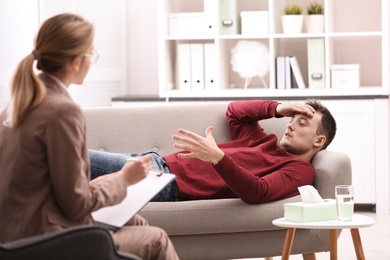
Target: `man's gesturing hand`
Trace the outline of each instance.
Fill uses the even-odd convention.
[[[214,139],[212,135],[212,131],[213,127],[209,126],[206,130],[206,137],[203,137],[190,131],[182,129],[177,130],[180,135],[173,135],[173,139],[182,143],[175,143],[173,147],[180,149],[187,151],[188,152],[179,153],[179,158],[196,158],[206,162],[210,162],[216,164],[223,158],[224,152],[219,148]]]

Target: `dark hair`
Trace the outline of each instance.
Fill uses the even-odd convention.
[[[306,104],[311,106],[312,107],[317,111],[322,113],[322,118],[321,123],[318,128],[317,130],[317,134],[321,134],[326,136],[326,141],[323,146],[322,150],[327,148],[330,143],[331,143],[335,136],[337,128],[336,122],[334,118],[328,109],[323,105],[322,105],[320,101],[315,99],[310,99],[306,101]]]

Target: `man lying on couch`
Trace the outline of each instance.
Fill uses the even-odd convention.
[[[315,177],[315,171],[310,163],[315,154],[329,145],[336,133],[336,123],[329,110],[317,100],[308,100],[305,104],[297,103],[280,103],[273,101],[252,100],[231,102],[228,106],[226,114],[230,129],[232,141],[217,145],[212,135],[212,126],[207,128],[205,137],[183,129],[179,129],[177,134],[173,134],[173,139],[179,141],[173,145],[183,151],[162,157],[153,151],[142,154],[128,154],[112,153],[90,150],[91,170],[92,178],[118,171],[126,162],[129,157],[135,157],[153,153],[153,163],[155,167],[167,173],[171,173],[177,176],[176,180],[155,196],[152,201],[169,201],[203,199],[229,198],[240,197],[245,203],[255,204],[278,200],[298,195],[298,186],[312,185]],[[273,134],[266,134],[257,121],[264,119],[283,116],[291,118],[279,147],[277,137]]]

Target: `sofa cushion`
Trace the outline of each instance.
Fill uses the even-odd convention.
[[[176,202],[155,202],[147,204],[139,214],[148,220],[150,225],[154,225],[159,226],[166,230],[169,235],[211,234],[222,233],[233,233],[262,231],[279,230],[280,228],[273,225],[272,220],[283,217],[284,213],[283,205],[287,202],[300,201],[301,196],[296,196],[285,200],[255,205],[249,205],[238,199],[200,200]]]

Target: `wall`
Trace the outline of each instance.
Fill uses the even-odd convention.
[[[128,30],[128,95],[158,95],[158,79],[157,30],[157,0],[128,0],[127,2],[128,18],[127,16]]]

